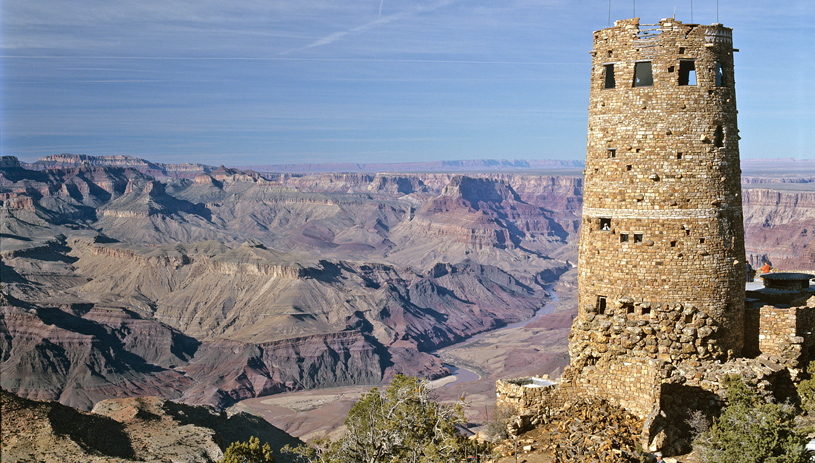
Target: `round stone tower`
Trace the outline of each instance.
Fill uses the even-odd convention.
[[[579,313],[569,338],[572,364],[579,367],[624,356],[675,361],[717,359],[739,354],[743,345],[745,261],[733,57],[732,30],[721,25],[697,25],[666,19],[655,25],[640,25],[638,18],[617,21],[614,26],[594,33],[583,212],[579,256]]]

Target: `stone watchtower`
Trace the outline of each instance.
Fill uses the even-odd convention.
[[[638,18],[617,21],[613,27],[594,32],[582,230],[579,251],[579,312],[572,329],[569,347],[573,368],[579,369],[602,362],[636,358],[670,362],[722,359],[739,354],[743,346],[745,259],[740,184],[740,167],[733,62],[732,29],[717,24],[706,26],[666,19],[655,25],[640,25]]]

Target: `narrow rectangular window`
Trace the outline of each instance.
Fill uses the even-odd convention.
[[[608,152],[610,158],[615,158],[616,156],[616,149],[614,148],[607,148],[607,152]]]
[[[722,87],[726,86],[726,81],[723,69],[721,63],[716,63],[715,68],[715,87]]]
[[[700,244],[705,244],[705,238],[700,238],[699,241]]]
[[[627,165],[626,167],[626,171],[631,171],[632,169],[632,165]]]
[[[604,64],[605,71],[604,88],[607,89],[612,89],[616,87],[615,77],[614,72],[614,64]]]
[[[606,297],[604,296],[597,296],[597,313],[600,315],[604,315],[606,311],[607,302],[606,301]]]
[[[680,61],[679,72],[679,86],[696,86],[696,80],[695,61],[686,60],[684,61]]]
[[[677,241],[675,240],[671,240],[670,243],[670,247],[676,247]]]
[[[629,234],[625,233],[621,233],[620,236],[620,241],[621,243],[625,243],[629,242]]]
[[[683,153],[679,152],[676,155],[676,159],[679,160],[681,160],[683,156]]]
[[[611,229],[610,224],[612,219],[608,218],[600,218],[600,229],[604,231],[607,231]]]
[[[641,233],[635,233],[634,236],[634,243],[642,243],[643,239],[643,234]]]
[[[635,65],[634,87],[642,87],[653,86],[653,79],[651,62],[636,62]]]
[[[651,309],[650,311],[650,307],[642,307],[642,309],[641,314],[645,316],[646,315],[650,315]]]

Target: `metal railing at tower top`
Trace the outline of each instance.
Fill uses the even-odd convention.
[[[659,24],[640,24],[638,30],[636,39],[645,41],[658,38],[662,32],[662,26]]]

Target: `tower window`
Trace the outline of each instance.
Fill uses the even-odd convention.
[[[699,238],[699,244],[705,244],[705,238]]]
[[[646,62],[639,62],[635,63],[634,87],[644,87],[653,86],[653,79],[651,62],[650,61]]]
[[[604,86],[605,89],[612,89],[616,87],[615,77],[614,72],[614,64],[604,64],[605,71]]]
[[[600,229],[604,231],[608,231],[612,228],[610,227],[611,219],[609,218],[600,218]]]
[[[604,296],[597,296],[597,313],[600,315],[604,315],[606,311],[607,303],[606,297]]]
[[[642,243],[643,239],[643,234],[641,233],[634,233],[634,243]]]
[[[626,171],[631,171],[632,169],[632,165],[626,165]]]
[[[689,229],[685,229],[685,234],[686,236],[690,236],[690,231]]]
[[[634,313],[635,315],[635,309],[632,303],[625,306],[627,307],[626,308],[627,314],[633,315]]]
[[[616,149],[614,148],[608,148],[607,151],[610,158],[615,158],[616,156]]]
[[[679,86],[696,86],[696,80],[695,61],[686,60],[684,61],[680,61],[679,72]]]
[[[670,242],[670,246],[672,247],[676,247],[677,241],[675,240],[671,240]]]
[[[620,243],[625,243],[629,242],[629,234],[625,233],[621,233],[620,236]]]
[[[641,313],[643,316],[648,315],[650,315],[651,310],[650,307],[642,307],[642,309]]]
[[[715,66],[715,87],[722,87],[726,86],[726,81],[722,65],[717,62]]]
[[[723,147],[724,145],[723,140],[724,142],[724,133],[721,125],[717,125],[717,126],[714,132],[714,146],[719,147]]]
[[[683,153],[679,152],[677,153],[676,154],[676,158],[677,160],[681,160],[683,156]]]

